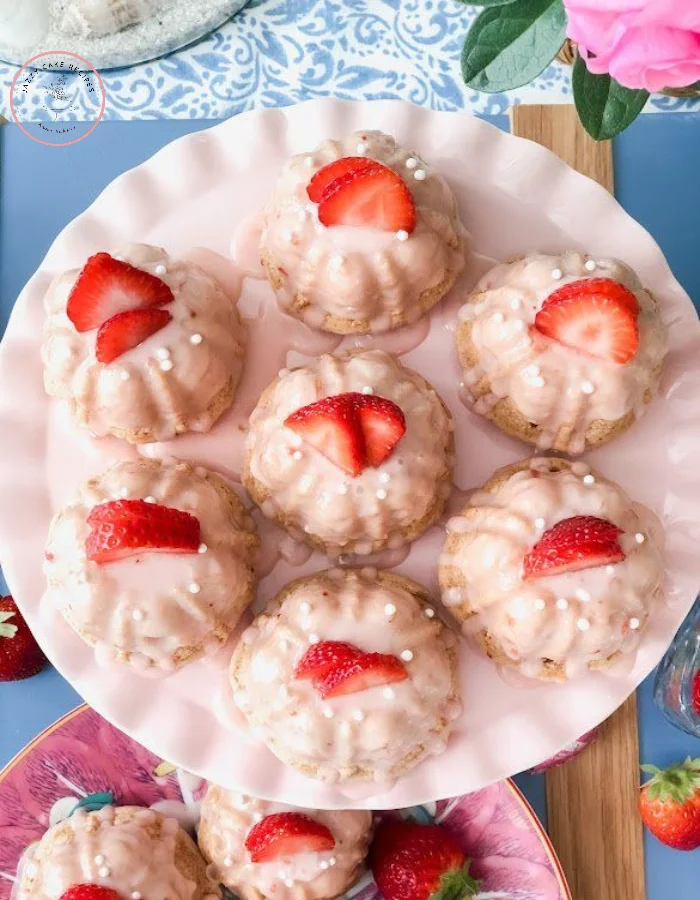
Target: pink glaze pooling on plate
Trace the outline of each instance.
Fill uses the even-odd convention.
[[[632,502],[616,484],[597,480],[586,463],[574,462],[571,468],[551,473],[546,460],[532,459],[528,468],[512,475],[496,492],[476,492],[469,502],[478,515],[453,517],[447,524],[448,533],[459,535],[460,545],[452,552],[442,552],[439,566],[458,569],[467,584],[443,589],[443,601],[448,608],[466,602],[478,613],[463,623],[467,634],[485,628],[516,663],[523,675],[538,676],[543,659],[564,661],[567,677],[580,676],[591,662],[606,659],[616,652],[627,654],[635,649],[648,617],[661,598],[663,572],[658,524],[648,510]],[[523,581],[523,557],[548,529],[561,520],[580,515],[600,517],[623,529],[618,541],[626,557],[621,562]]]
[[[655,392],[667,346],[666,331],[659,318],[654,300],[630,267],[615,259],[592,258],[572,251],[557,255],[531,254],[516,262],[497,265],[480,280],[471,301],[460,308],[459,317],[471,325],[471,340],[479,356],[479,363],[464,371],[464,397],[477,413],[487,413],[501,398],[508,397],[527,420],[544,427],[538,448],[549,450],[563,425],[573,426],[568,448],[569,453],[583,453],[588,426],[595,420],[615,421],[632,411],[636,418],[642,413],[651,393]],[[634,357],[624,365],[592,357],[532,333],[535,316],[548,296],[565,285],[584,278],[607,278],[621,283],[635,295],[639,305],[639,348]],[[490,381],[491,391],[472,402],[469,388],[485,377]]]
[[[163,280],[171,289],[175,299],[166,307],[173,319],[153,335],[109,364],[99,363],[95,356],[95,330],[78,333],[66,314],[66,302],[81,270],[70,270],[54,280],[45,296],[46,320],[42,352],[47,392],[71,405],[80,424],[97,436],[143,431],[152,432],[156,440],[165,440],[183,431],[208,432],[222,410],[209,408],[229,383],[234,395],[243,371],[244,334],[236,306],[237,294],[228,295],[206,271],[191,263],[173,260],[162,248],[133,243],[114,256]]]
[[[372,332],[383,332],[393,326],[392,314],[398,314],[409,324],[425,314],[419,299],[424,292],[442,283],[446,276],[458,274],[464,266],[463,229],[457,217],[456,201],[445,179],[412,151],[397,145],[394,138],[379,131],[361,131],[338,140],[326,140],[312,152],[295,155],[285,166],[265,210],[260,249],[284,275],[284,284],[277,294],[282,308],[290,308],[298,294],[309,303],[299,314],[311,327],[321,327],[327,315],[342,319],[368,321]],[[313,175],[324,166],[340,158],[359,155],[375,160],[397,172],[413,195],[418,221],[414,231],[390,233],[366,226],[324,226],[318,219],[318,206],[308,198],[307,187]]]
[[[0,774],[0,826],[3,836],[0,846],[0,900],[10,900],[17,866],[27,846],[40,839],[50,825],[62,819],[84,797],[111,791],[116,805],[167,806],[168,813],[186,819],[196,815],[204,783],[163,762],[84,706],[62,719]],[[465,853],[473,860],[473,867],[483,878],[482,891],[492,891],[498,900],[510,900],[514,891],[519,900],[571,900],[553,851],[527,804],[510,782],[502,782],[467,796],[401,811],[422,821],[434,820],[448,827],[456,836]],[[345,896],[354,900],[381,900],[370,875],[363,877]]]

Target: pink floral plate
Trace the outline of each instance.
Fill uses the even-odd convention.
[[[206,782],[158,758],[108,723],[85,704],[68,713],[31,742],[0,773],[0,900],[10,900],[16,869],[24,848],[42,836],[48,827],[70,816],[77,808],[96,809],[108,803],[150,806],[176,818],[192,832],[198,821],[198,801]],[[571,894],[549,839],[523,795],[509,779],[460,797],[403,810],[402,814],[427,822],[436,821],[451,829],[473,862],[472,871],[481,881],[479,900],[571,900]],[[379,896],[370,874],[366,874],[346,895],[354,900],[378,900]]]

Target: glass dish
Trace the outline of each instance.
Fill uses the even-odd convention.
[[[676,635],[672,644],[659,665],[654,686],[654,698],[657,705],[666,718],[675,726],[695,736],[700,738],[700,716],[693,705],[693,685],[696,675],[700,670],[700,596]]]

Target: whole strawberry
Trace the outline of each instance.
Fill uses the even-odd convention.
[[[11,596],[0,597],[0,681],[13,681],[31,677],[43,669],[47,661]]]
[[[640,798],[640,811],[644,823],[656,838],[668,846],[681,850],[693,850],[700,847],[700,758],[693,759],[687,758],[685,762],[676,764],[663,771],[655,766],[647,765],[642,766],[643,771],[653,775],[652,779],[642,786]]]
[[[419,824],[408,821],[388,821],[381,824],[377,829],[371,849],[370,864],[378,889],[385,900],[457,900],[474,897],[479,885],[468,873],[469,864],[450,832],[441,826]]]

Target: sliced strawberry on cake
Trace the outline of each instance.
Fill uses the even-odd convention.
[[[67,315],[79,333],[98,328],[110,318],[126,310],[145,309],[166,305],[175,299],[170,287],[160,278],[130,264],[114,258],[107,253],[101,252],[90,257],[83,268],[69,296],[67,303]]]
[[[379,165],[351,170],[336,179],[325,189],[318,207],[319,222],[329,227],[340,225],[365,226],[387,231],[411,233],[416,228],[417,216],[413,196],[403,180],[389,167]]]
[[[87,520],[92,529],[86,540],[86,555],[89,560],[102,564],[108,563],[145,552],[197,553],[200,543],[200,524],[197,518],[181,510],[141,500],[117,500],[100,504],[93,509]]]
[[[308,197],[315,203],[320,203],[327,192],[334,187],[337,180],[349,174],[376,168],[382,168],[381,164],[367,157],[343,157],[323,167],[313,176],[307,188]]]
[[[262,863],[302,853],[315,853],[329,851],[335,847],[335,839],[329,828],[303,813],[283,812],[267,816],[253,826],[245,840],[245,847],[253,863]]]
[[[523,576],[526,580],[618,563],[625,559],[625,555],[619,543],[622,530],[610,521],[592,516],[576,516],[559,521],[543,535],[526,556],[523,563]]]
[[[399,406],[385,398],[353,392],[327,397],[299,409],[286,418],[285,425],[336,465],[355,477],[367,466],[377,467],[389,457],[406,430],[405,418]]]
[[[409,675],[399,659],[391,654],[371,653],[363,653],[354,659],[348,659],[337,664],[323,677],[313,682],[323,698],[327,699],[344,695],[358,693],[373,688],[405,680]]]
[[[534,326],[540,333],[568,347],[593,357],[620,364],[628,363],[635,355],[639,347],[639,335],[638,324],[639,306],[635,296],[621,284],[610,279],[584,279],[564,285],[546,298],[536,315]]]
[[[109,319],[99,328],[96,341],[96,357],[99,362],[108,364],[142,343],[148,338],[162,329],[172,320],[172,316],[167,310],[157,309],[135,309],[118,313]]]
[[[310,646],[295,668],[295,679],[300,680],[312,680],[324,677],[333,669],[343,664],[357,660],[363,654],[353,645],[345,642],[335,641],[323,641]]]

